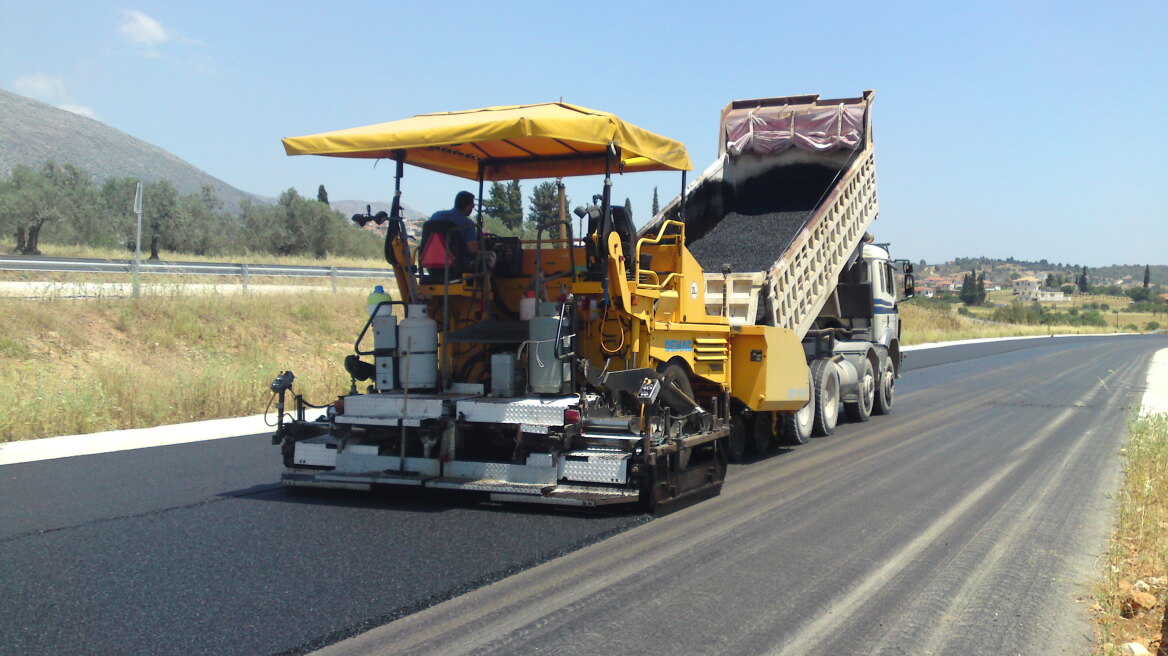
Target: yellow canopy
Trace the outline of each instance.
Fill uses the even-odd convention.
[[[355,158],[402,158],[405,163],[477,181],[481,167],[483,179],[490,181],[597,174],[605,172],[605,150],[610,143],[620,147],[621,171],[688,170],[692,167],[684,145],[625,122],[614,115],[565,103],[491,107],[466,111],[426,114],[391,122],[300,137],[284,138],[283,142],[287,155],[311,154]]]

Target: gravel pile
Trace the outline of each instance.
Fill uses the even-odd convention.
[[[792,211],[750,215],[731,212],[699,239],[689,244],[689,249],[706,272],[720,272],[723,264],[729,263],[733,273],[766,271],[777,261],[803,227],[812,212],[806,211]]]

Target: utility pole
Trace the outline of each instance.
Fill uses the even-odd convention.
[[[143,187],[141,181],[137,182],[133,210],[137,217],[136,237],[135,246],[135,257],[133,265],[132,286],[132,294],[133,298],[138,298],[140,294],[140,267],[142,220]]]

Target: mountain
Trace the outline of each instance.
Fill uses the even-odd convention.
[[[235,212],[245,198],[264,203],[270,200],[242,191],[206,173],[165,150],[97,121],[0,89],[0,178],[9,177],[17,164],[35,168],[50,160],[61,164],[70,163],[89,172],[98,185],[107,178],[132,177],[148,182],[167,179],[183,194],[199,192],[204,185],[212,187],[227,209]]]

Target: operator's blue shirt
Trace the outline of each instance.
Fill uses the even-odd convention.
[[[428,221],[443,221],[451,223],[458,229],[457,231],[463,240],[464,244],[469,244],[477,242],[477,231],[475,222],[460,210],[456,209],[449,209],[437,212],[432,215]]]

